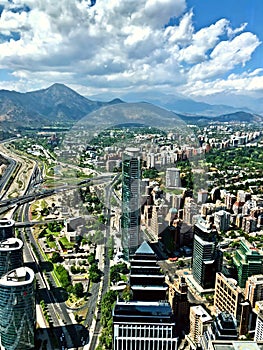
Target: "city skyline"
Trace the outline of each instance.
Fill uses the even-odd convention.
[[[183,96],[212,103],[240,104],[243,96],[259,98],[263,85],[261,57],[262,53],[262,2],[255,0],[248,3],[244,1],[239,2],[237,10],[235,0],[218,2],[213,0],[206,4],[197,0],[163,1],[157,0],[132,1],[69,1],[56,4],[49,2],[33,2],[28,0],[23,2],[3,1],[0,7],[0,88],[24,92],[46,87],[53,83],[58,82],[66,84],[85,96],[100,95],[106,97],[121,96],[125,93],[152,91]]]

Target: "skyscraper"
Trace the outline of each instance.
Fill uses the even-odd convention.
[[[166,299],[166,294],[168,287],[165,283],[165,276],[161,273],[161,269],[157,262],[157,258],[154,252],[145,240],[141,245],[136,251],[134,255],[130,259],[130,286],[133,293],[133,299],[143,301],[158,301]]]
[[[175,318],[176,326],[178,331],[188,333],[189,329],[189,320],[190,304],[188,300],[188,286],[183,276],[179,276],[179,280],[175,280],[174,283],[169,285],[169,301],[173,311]]]
[[[175,168],[167,168],[166,171],[166,187],[168,188],[172,188],[181,187],[180,170],[181,169]]]
[[[16,236],[15,235],[14,224],[15,224],[14,220],[6,218],[2,218],[1,220],[0,218],[0,240],[1,240]]]
[[[34,340],[35,322],[36,318],[35,313],[35,302],[34,273],[29,267],[20,267],[5,274],[0,280],[0,330],[1,346],[6,350],[13,350],[17,349],[22,350],[29,350],[34,349]]]
[[[23,243],[20,239],[12,237],[4,240],[0,241],[0,278],[9,271],[10,271],[23,266]]]
[[[123,302],[117,301],[113,311],[114,337],[113,336],[114,350],[149,350],[157,350],[161,349],[170,350],[177,350],[178,338],[175,337],[175,325],[172,311],[168,302],[147,302],[143,301]]]
[[[233,260],[233,262],[237,269],[238,277],[238,283],[241,288],[244,288],[247,280],[250,276],[263,273],[263,255],[258,249],[253,246],[247,241],[245,239],[241,239],[239,249],[235,253]]]
[[[140,159],[139,154],[140,150],[137,148],[127,148],[124,152],[123,156],[122,167],[122,215],[121,219],[122,237],[122,244],[125,252],[133,254],[141,242],[140,222],[141,208],[140,188],[141,172]]]
[[[205,226],[205,221],[195,223],[194,230],[194,236],[193,255],[192,270],[193,276],[195,280],[203,289],[207,289],[214,288],[215,282],[216,272],[221,271],[222,263],[222,252],[218,249],[217,245],[217,241],[216,232]]]
[[[214,306],[217,313],[225,311],[233,315],[237,319],[240,314],[240,304],[243,299],[243,295],[242,290],[238,285],[236,280],[232,278],[227,278],[224,274],[220,272],[216,274],[216,281],[214,299]]]

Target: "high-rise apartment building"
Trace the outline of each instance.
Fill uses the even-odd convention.
[[[114,333],[113,338],[114,350],[158,350],[162,349],[169,350],[177,350],[178,339],[175,335],[175,325],[172,311],[168,302],[147,302],[143,301],[123,302],[117,301],[113,311],[113,317]]]
[[[229,227],[230,223],[230,213],[224,210],[220,210],[220,211],[215,212],[214,217],[214,223],[218,231],[227,231]]]
[[[0,278],[9,271],[10,271],[23,266],[23,243],[20,239],[12,237],[4,240],[0,241]]]
[[[211,323],[212,322],[212,318],[207,312],[201,305],[197,305],[199,306],[194,306],[190,307],[190,331],[189,336],[192,341],[196,344],[197,344],[201,341],[201,337],[202,337],[205,331],[207,331],[208,327]]]
[[[195,215],[199,214],[199,207],[196,203],[193,198],[189,197],[186,197],[185,200],[183,211],[183,218],[185,222],[189,224],[193,224],[193,219]]]
[[[1,349],[9,350],[13,350],[17,349],[22,350],[34,350],[34,336],[36,315],[35,314],[35,288],[34,286],[35,282],[34,273],[29,267],[20,267],[5,274],[0,280],[0,329]]]
[[[262,274],[260,275],[255,275],[248,277],[247,282],[246,280],[246,285],[244,293],[244,297],[250,302],[252,308],[254,308],[257,301],[259,301],[263,300],[263,276]]]
[[[175,168],[167,168],[166,171],[166,187],[168,188],[172,188],[181,187],[180,170],[181,169]]]
[[[193,250],[192,269],[193,277],[198,284],[204,289],[209,289],[214,288],[215,282],[216,272],[221,271],[222,263],[222,252],[218,249],[217,245],[217,241],[216,232],[211,229],[207,227],[205,221],[200,221],[195,224],[194,229],[194,241]]]
[[[241,288],[244,288],[247,280],[250,276],[263,273],[263,253],[253,246],[247,241],[245,239],[241,239],[239,249],[235,253],[233,260],[233,262],[237,269],[238,277],[238,283]]]
[[[15,235],[15,224],[14,220],[5,218],[1,218],[3,219],[0,219],[0,240],[2,240],[16,236]]]
[[[121,219],[122,237],[122,244],[125,252],[133,253],[138,247],[141,242],[140,220],[141,212],[140,182],[141,178],[141,163],[139,154],[140,150],[137,148],[128,148],[123,152],[122,169],[122,215]]]

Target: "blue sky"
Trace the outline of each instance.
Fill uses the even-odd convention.
[[[57,2],[50,0],[2,0],[0,8],[0,88],[21,91],[28,91],[47,87],[56,82],[65,84],[86,96],[98,95],[119,97],[132,92],[158,92],[179,95],[213,103],[230,103],[235,105],[261,98],[263,90],[263,0],[257,0],[119,0],[61,0]]]
[[[263,41],[263,1],[261,0],[221,0],[217,1],[187,0],[188,6],[194,9],[196,29],[199,29],[210,24],[214,23],[220,19],[225,18],[229,19],[233,27],[238,27],[242,23],[247,23],[246,30],[252,32],[258,36],[261,41]],[[251,67],[257,68],[263,65],[263,48],[259,47],[259,49],[254,52],[252,61],[250,61]]]

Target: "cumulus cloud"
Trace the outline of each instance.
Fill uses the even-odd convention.
[[[260,43],[259,39],[253,33],[245,32],[246,23],[234,29],[228,19],[223,18],[206,27],[196,30],[194,24],[194,10],[187,8],[187,0],[96,0],[59,0],[17,0],[9,1],[5,0],[0,3],[4,7],[0,19],[0,69],[10,69],[14,81],[8,85],[19,87],[19,91],[45,87],[54,82],[62,82],[70,86],[76,86],[78,90],[95,93],[101,89],[117,91],[155,86],[182,91],[190,95],[213,83],[215,90],[227,85],[226,80],[221,79],[223,74],[231,74],[236,67],[245,66]],[[250,79],[257,78],[260,73],[258,70]],[[260,84],[253,83],[255,87]]]
[[[234,68],[236,66],[240,65],[244,66],[247,61],[250,60],[251,56],[255,49],[259,46],[260,42],[256,36],[257,35],[247,32],[239,35],[230,41],[222,41],[216,45],[210,55],[210,59],[203,62],[197,64],[189,70],[189,77],[193,80],[213,78],[219,75],[222,75]]]

